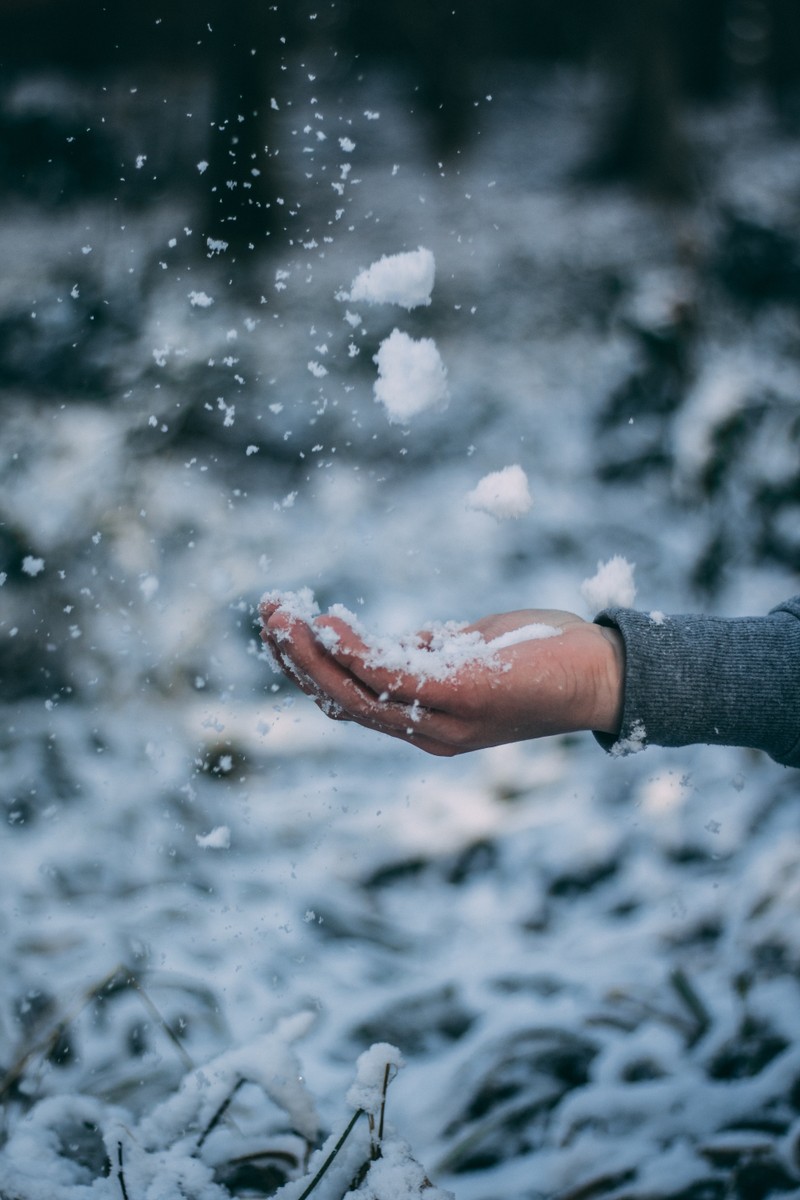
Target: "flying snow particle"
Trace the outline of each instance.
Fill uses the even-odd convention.
[[[433,339],[425,338],[417,340],[396,328],[383,340],[373,360],[377,365],[379,376],[374,385],[374,399],[385,406],[390,423],[404,423],[426,409],[445,406],[448,398],[447,373]]]
[[[417,306],[430,305],[435,273],[435,258],[430,250],[420,247],[416,251],[401,253],[389,256],[385,255],[357,275],[349,293],[342,297],[353,302],[363,301],[374,304],[381,303],[397,304],[409,310]]]
[[[356,144],[353,140],[346,136],[339,138],[339,144],[342,150],[346,153],[350,153],[356,148]]]
[[[211,306],[214,302],[212,298],[208,296],[206,292],[202,291],[193,291],[189,293],[189,298],[191,305],[204,308]]]
[[[307,367],[311,374],[317,378],[321,378],[328,374],[328,370],[323,365],[316,361],[312,360],[307,363]]]
[[[200,174],[202,174],[208,169],[209,163],[204,160],[197,163],[197,169]]]
[[[155,595],[159,588],[159,581],[157,577],[151,574],[142,577],[139,583],[139,587],[146,602],[149,602]]]
[[[211,849],[226,850],[230,848],[231,842],[231,835],[229,827],[225,825],[221,825],[211,830],[207,835],[196,835],[196,841],[198,846],[203,849]]]
[[[527,476],[520,465],[514,464],[497,471],[489,473],[480,480],[474,489],[467,494],[465,501],[468,508],[485,512],[498,519],[519,518],[530,510],[532,503]]]
[[[44,569],[45,565],[44,559],[29,555],[24,557],[22,564],[22,571],[29,576],[34,577],[41,573]]]
[[[613,606],[632,607],[635,598],[636,590],[633,576],[635,564],[630,564],[624,557],[617,555],[606,562],[598,562],[598,569],[594,576],[583,581],[581,585],[581,594],[589,608],[594,612]]]

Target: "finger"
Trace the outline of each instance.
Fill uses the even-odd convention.
[[[278,609],[269,618],[267,633],[287,670],[310,685],[319,697],[328,698],[349,714],[356,712],[369,712],[372,706],[378,703],[378,698],[332,655],[330,648],[317,635],[316,628],[305,621],[290,617],[285,611]]]
[[[379,724],[373,719],[366,719],[356,716],[345,718],[374,732],[379,732],[411,745],[429,754],[439,757],[450,757],[462,752],[462,748],[451,743],[423,733],[418,726],[410,722],[406,713],[404,723],[394,727],[387,724]]]
[[[441,686],[421,672],[415,673],[407,669],[401,649],[397,652],[396,662],[392,661],[390,650],[382,652],[371,646],[347,623],[337,617],[325,616],[314,619],[315,630],[324,631],[330,656],[378,698],[408,705],[418,703],[429,709],[437,709],[444,698]],[[420,650],[424,649],[426,643],[421,639]]]
[[[326,715],[336,720],[351,722],[403,741],[437,757],[450,757],[472,747],[464,736],[461,722],[444,714],[424,708],[416,696],[410,705],[390,699],[383,693],[377,694],[334,658],[331,648],[320,643],[314,628],[275,609],[270,617],[267,632],[286,668]],[[353,634],[349,626],[339,621],[338,627],[342,633]],[[360,638],[353,635],[363,653],[367,648]],[[328,627],[338,622],[325,620]]]

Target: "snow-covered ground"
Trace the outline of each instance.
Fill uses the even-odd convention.
[[[312,1126],[307,1092],[317,1100],[322,1134],[345,1127],[357,1057],[375,1042],[396,1046],[406,1063],[388,1090],[388,1119],[437,1185],[466,1200],[800,1196],[800,811],[794,774],[747,750],[696,748],[611,759],[587,735],[439,760],[327,718],[271,671],[260,651],[254,608],[264,590],[312,588],[322,606],[343,602],[372,630],[396,632],[518,607],[563,607],[591,616],[583,583],[616,554],[635,565],[636,603],[647,609],[761,612],[799,589],[790,569],[756,551],[749,500],[760,478],[787,479],[797,466],[796,413],[800,317],[789,302],[754,311],[732,301],[710,268],[726,208],[782,222],[800,209],[800,158],[756,102],[692,124],[708,169],[702,201],[676,209],[645,202],[623,188],[589,189],[571,182],[590,145],[596,86],[567,78],[501,81],[475,111],[481,136],[454,164],[432,165],[401,93],[377,77],[338,91],[299,72],[294,107],[283,115],[286,228],[246,280],[217,247],[189,266],[174,254],[192,217],[173,202],[129,214],[103,202],[59,212],[9,211],[0,228],[0,315],[15,334],[19,383],[3,399],[0,658],[9,698],[0,713],[4,832],[0,878],[0,1194],[5,1200],[211,1197],[273,1194]],[[393,414],[375,400],[378,349],[394,330],[433,343],[446,372],[449,402]],[[632,379],[647,379],[647,345],[674,336],[685,356],[678,412],[612,405]],[[381,257],[430,250],[414,309],[361,274]],[[716,431],[762,392],[774,401],[729,472]],[[478,505],[480,481],[513,465],[525,474],[526,492]],[[692,583],[716,536],[726,549],[716,592],[700,596]],[[403,1159],[380,1200],[411,1195],[413,1171]],[[704,501],[697,484],[717,452],[725,485]],[[270,1147],[273,1161],[236,1176],[228,1160]],[[208,1134],[215,1108],[239,1077],[250,1079]],[[780,529],[797,543],[796,509],[783,508]],[[288,1048],[275,1029],[305,1034]]]

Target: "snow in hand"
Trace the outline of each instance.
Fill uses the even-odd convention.
[[[435,261],[431,250],[420,247],[416,251],[383,256],[356,276],[349,293],[343,294],[342,298],[357,302],[397,304],[407,309],[430,304],[435,274]]]
[[[633,576],[634,572],[634,564],[630,564],[624,557],[617,555],[604,563],[598,562],[598,570],[593,577],[585,579],[581,586],[581,594],[590,610],[597,612],[605,608],[614,606],[631,607],[637,594]]]
[[[481,479],[473,490],[467,494],[466,504],[469,508],[485,512],[499,519],[520,517],[530,510],[532,503],[527,477],[521,466],[516,464],[488,474]]]
[[[379,374],[374,386],[375,400],[385,405],[390,423],[404,423],[426,409],[443,407],[448,400],[447,373],[433,339],[426,338],[415,340],[397,328],[381,344],[374,358]]]
[[[367,663],[370,667],[412,675],[422,684],[430,680],[440,681],[453,675],[463,668],[480,663],[490,669],[505,670],[509,664],[498,657],[500,651],[523,642],[558,636],[561,630],[542,623],[530,623],[487,641],[475,630],[470,630],[464,622],[431,622],[423,632],[394,635],[377,635],[366,629],[354,614],[341,604],[329,607],[328,615],[339,618],[354,630],[368,649]],[[271,591],[262,596],[261,604],[278,605],[294,619],[310,623],[321,613],[308,588],[298,593]],[[335,630],[325,626],[315,626],[316,637],[329,649],[335,650],[340,640]]]

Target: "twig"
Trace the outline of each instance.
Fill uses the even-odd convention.
[[[143,1003],[153,1018],[157,1022],[173,1043],[187,1070],[195,1070],[195,1064],[183,1045],[178,1035],[162,1015],[136,976],[130,972],[129,979],[130,985],[138,994]]]
[[[332,1151],[308,1186],[297,1200],[307,1200],[338,1154],[352,1131],[358,1119],[364,1114],[364,1109],[357,1109],[351,1120],[336,1144]]]
[[[711,1018],[708,1010],[682,968],[676,966],[670,974],[670,982],[673,988],[688,1009],[695,1022],[695,1027],[689,1044],[692,1045],[700,1040],[711,1024]]]
[[[49,1053],[72,1022],[92,1000],[96,998],[116,977],[120,972],[125,970],[123,964],[119,964],[100,981],[84,994],[81,999],[38,1041],[21,1054],[0,1080],[0,1101],[20,1078],[34,1055]]]
[[[379,1120],[378,1137],[378,1143],[382,1142],[384,1134],[384,1122],[387,1092],[390,1079],[391,1064],[387,1063],[385,1069]]]
[[[238,1091],[246,1081],[241,1077],[227,1096],[220,1104],[200,1136],[196,1146],[196,1150],[200,1150],[208,1136],[220,1121],[229,1107]]]
[[[117,1146],[118,1171],[117,1175],[119,1182],[123,1200],[129,1200],[128,1194],[125,1181],[123,1165],[123,1146],[121,1141],[118,1141]]]

